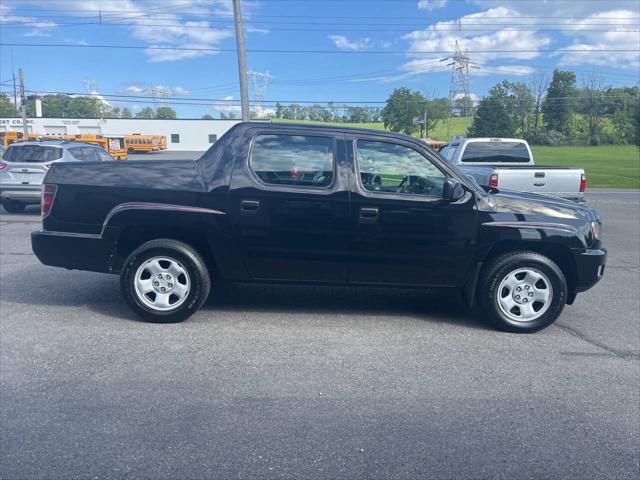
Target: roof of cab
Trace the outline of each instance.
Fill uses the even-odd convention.
[[[406,139],[417,140],[416,138],[405,134],[375,129],[361,127],[343,126],[331,124],[315,124],[291,122],[269,122],[252,121],[248,122],[242,122],[231,128],[247,127],[256,128],[262,128],[293,129],[326,130],[347,132],[368,134]]]

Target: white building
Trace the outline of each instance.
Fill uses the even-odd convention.
[[[89,133],[105,135],[127,135],[131,134],[152,135],[164,135],[167,140],[167,151],[204,151],[234,125],[238,123],[238,120],[218,120],[184,119],[169,120],[155,119],[92,119],[70,118],[28,118],[27,123],[29,132],[39,134],[76,134]],[[23,131],[22,118],[0,118],[0,132],[11,131]]]

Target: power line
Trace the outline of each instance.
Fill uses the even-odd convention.
[[[294,103],[301,104],[321,104],[325,103],[346,104],[386,104],[387,100],[367,100],[353,101],[331,100],[296,100],[271,99],[267,100],[254,100],[254,103],[285,103],[290,104]],[[231,104],[239,104],[240,100],[231,99],[209,98],[177,97],[173,96],[166,96],[165,100],[211,102],[223,102]],[[126,99],[148,99],[153,100],[154,96],[145,95],[107,94],[101,93],[100,95],[106,98],[112,98],[115,100],[119,98]],[[44,94],[76,96],[87,96],[84,92],[76,92],[32,90],[25,90],[33,94]],[[574,95],[570,96],[546,97],[547,100],[580,99],[590,99],[593,97],[582,95]],[[609,95],[603,94],[604,99],[629,98],[629,95]],[[416,100],[414,101],[405,101],[402,103],[414,103],[421,104],[425,102],[424,100]]]
[[[30,47],[45,48],[49,47],[58,48],[85,48],[151,50],[188,51],[217,52],[222,53],[231,52],[236,53],[236,49],[204,47],[189,47],[122,45],[72,44],[51,44],[29,43],[0,43],[0,47]],[[400,51],[384,50],[367,50],[355,51],[314,49],[304,50],[282,49],[246,49],[246,52],[257,53],[330,54],[350,55],[391,54],[450,54],[456,53],[448,50],[404,50]],[[547,53],[556,52],[579,53],[626,52],[640,52],[640,49],[596,49],[574,48],[555,48],[551,49],[526,49],[512,50],[508,49],[488,50],[477,49],[467,51],[471,53]]]
[[[489,25],[485,28],[469,28],[463,24],[449,28],[437,28],[429,27],[428,32],[503,32],[507,31],[524,32],[528,31],[537,32],[597,32],[620,33],[640,33],[640,29],[621,29],[622,25],[618,26],[607,24],[608,28],[585,28],[581,27],[567,28],[539,28],[532,25],[527,28],[520,28],[509,26],[505,28],[495,28],[502,24]],[[99,25],[103,27],[108,26],[135,26],[147,28],[185,27],[184,23],[163,23],[159,24],[128,22],[119,22],[103,21],[70,23],[51,25],[44,25],[40,22],[23,22],[8,25],[0,20],[0,28],[17,29],[39,29],[46,30],[63,28]],[[246,24],[246,29],[266,29],[270,31],[335,32],[337,27],[325,28],[314,28],[300,27],[284,28],[262,25]],[[405,32],[407,29],[395,28],[366,28],[356,29],[352,28],[346,29],[340,28],[339,32]],[[231,26],[218,26],[212,24],[208,25],[189,25],[188,29],[211,29],[218,30],[231,29]]]

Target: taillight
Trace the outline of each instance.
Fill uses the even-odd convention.
[[[6,163],[2,162],[0,162],[0,170],[1,170],[7,167],[8,165]]]
[[[579,192],[585,192],[586,186],[586,176],[583,172],[581,175],[580,188]]]
[[[499,187],[498,186],[498,174],[492,174],[490,177],[489,182],[489,186],[495,188]]]
[[[49,214],[53,203],[57,187],[56,185],[45,184],[42,188],[42,192],[41,211],[43,219]]]

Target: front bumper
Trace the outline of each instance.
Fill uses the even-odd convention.
[[[110,250],[109,243],[104,241],[100,235],[56,232],[40,230],[32,232],[31,236],[32,250],[40,261],[46,265],[74,269],[109,273],[112,255]]]
[[[589,249],[585,251],[574,253],[574,257],[576,265],[576,282],[575,293],[583,292],[591,288],[600,281],[604,273],[607,257],[607,251],[604,249]]]

